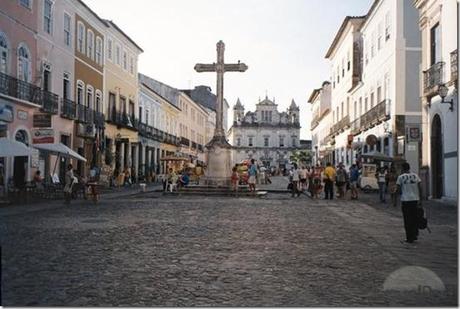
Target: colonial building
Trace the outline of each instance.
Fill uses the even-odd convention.
[[[458,17],[459,3],[453,0],[414,0],[414,4],[419,12],[419,24],[422,40],[422,61],[420,73],[420,86],[423,132],[423,146],[422,164],[424,174],[422,178],[428,196],[435,199],[442,198],[456,199],[458,195],[458,66]]]
[[[40,81],[41,62],[37,60],[37,43],[36,36],[39,16],[37,7],[44,4],[40,1],[24,1],[8,0],[0,2],[0,125],[0,137],[4,137],[31,145],[33,141],[32,132],[34,115],[44,113],[49,120],[51,116],[45,109],[45,103]],[[26,181],[31,181],[31,176],[38,167],[38,154],[35,158],[31,157],[0,158],[0,162],[5,170],[5,183],[0,185],[7,186],[9,180],[13,181],[16,186],[23,186]],[[51,127],[51,123],[47,123],[46,127]]]
[[[332,162],[332,154],[333,148],[328,146],[330,130],[332,122],[330,118],[332,118],[331,107],[331,85],[329,81],[324,81],[321,88],[314,89],[309,98],[308,101],[311,105],[312,114],[311,129],[312,138],[313,162],[314,165],[321,163]]]
[[[418,173],[419,163],[419,145],[421,113],[420,107],[417,103],[419,77],[416,73],[420,62],[420,35],[416,25],[416,13],[409,0],[400,1],[394,0],[375,0],[366,17],[346,17],[341,27],[327,53],[326,58],[331,60],[332,68],[332,127],[330,132],[331,144],[334,148],[333,159],[334,163],[342,162],[348,166],[360,158],[361,154],[376,150],[396,159],[404,159],[410,163],[414,171]],[[406,134],[413,131],[413,135]]]
[[[238,163],[245,159],[254,158],[261,162],[267,167],[275,167],[284,168],[289,161],[291,154],[296,150],[300,149],[300,133],[299,108],[292,99],[291,104],[286,112],[278,112],[277,105],[267,97],[263,100],[258,102],[254,112],[249,111],[245,113],[244,107],[238,99],[233,109],[233,116],[234,122],[228,133],[229,140],[233,147],[233,163]]]
[[[117,26],[114,22],[106,20],[105,22],[107,26],[105,30],[106,64],[104,75],[105,93],[106,103],[105,109],[107,122],[105,132],[105,164],[107,168],[105,175],[117,174],[127,168],[131,169],[137,178],[139,153],[138,138],[138,74],[137,70],[138,58],[143,51],[134,41]]]
[[[73,47],[75,54],[74,72],[75,75],[74,80],[75,98],[77,110],[77,115],[75,125],[75,137],[73,140],[73,146],[77,152],[87,159],[86,163],[78,160],[76,170],[80,175],[85,176],[89,174],[89,169],[93,166],[102,166],[102,161],[101,150],[104,126],[103,106],[104,70],[103,46],[106,23],[83,3],[80,1],[72,1],[73,8],[75,12],[74,25],[74,31],[75,43]]]

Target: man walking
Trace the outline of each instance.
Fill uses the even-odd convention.
[[[292,197],[296,196],[294,195],[300,196],[299,184],[300,180],[300,175],[299,170],[296,163],[295,162],[293,167],[292,174]]]
[[[328,162],[324,171],[324,181],[325,199],[333,199],[334,191],[333,189],[336,172],[333,166]]]
[[[406,235],[406,239],[405,242],[412,243],[418,238],[417,213],[417,207],[421,205],[421,181],[418,175],[410,171],[410,166],[407,162],[402,165],[402,174],[397,179],[397,189],[401,194],[401,198],[402,210]]]
[[[358,192],[357,187],[359,176],[359,171],[356,165],[357,164],[353,164],[350,169],[350,181],[351,197],[352,201],[354,199],[358,199]]]
[[[256,181],[257,171],[257,167],[255,163],[254,159],[251,159],[251,164],[248,171],[249,179],[248,178],[249,189],[251,192],[255,192],[256,188]]]

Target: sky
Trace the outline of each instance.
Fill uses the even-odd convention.
[[[224,96],[230,104],[228,124],[232,124],[233,106],[239,97],[247,112],[255,109],[255,104],[267,95],[271,99],[275,99],[279,111],[285,111],[293,98],[300,108],[301,139],[311,138],[310,130],[311,110],[308,98],[313,89],[320,87],[323,81],[330,79],[330,64],[324,57],[346,15],[366,15],[373,0],[128,0],[82,0],[102,18],[112,20],[140,46],[145,52],[139,56],[138,71],[178,89],[189,89],[199,85],[209,85],[215,94],[216,75],[212,73],[198,73],[193,70],[195,63],[209,63],[216,62],[216,43],[222,39],[225,44],[225,63],[235,63],[239,60],[250,67],[245,73],[231,72],[224,75]]]

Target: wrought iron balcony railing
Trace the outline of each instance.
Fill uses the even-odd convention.
[[[458,79],[458,50],[456,50],[452,52],[450,56],[451,56],[451,66],[450,64],[451,72],[451,82],[455,84],[456,86]]]
[[[337,123],[337,131],[342,132],[347,128],[350,126],[350,119],[348,115],[344,117]]]
[[[79,122],[87,124],[93,124],[94,122],[94,111],[88,107],[80,104],[77,104],[77,119],[75,119]]]
[[[359,117],[353,121],[351,122],[350,129],[350,134],[354,135],[358,135],[362,130],[361,129],[361,118]]]
[[[58,113],[59,101],[59,96],[53,93],[48,91],[42,90],[43,102],[43,104],[40,111],[52,114],[56,114]]]
[[[184,137],[181,137],[180,144],[186,146],[190,146],[190,140]]]
[[[105,117],[103,113],[96,111],[94,111],[94,123],[97,128],[102,129],[105,127]]]
[[[360,126],[362,131],[364,131],[375,126],[376,125],[390,118],[389,105],[389,100],[384,100],[372,108],[363,115],[361,116],[360,121]]]
[[[60,113],[61,117],[72,120],[75,120],[77,117],[77,109],[76,104],[74,101],[67,99],[61,98],[61,109]]]
[[[0,93],[5,95],[19,99],[38,105],[43,106],[43,96],[41,88],[36,86],[32,84],[18,79],[3,73],[0,73]]]
[[[425,96],[430,96],[436,92],[437,90],[438,85],[442,84],[443,80],[443,72],[444,62],[438,62],[430,67],[429,69],[423,72],[424,76],[424,91],[423,91]]]
[[[204,146],[200,144],[198,144],[198,150],[201,152],[205,151],[204,150]]]
[[[197,143],[192,141],[191,146],[192,149],[197,149]]]

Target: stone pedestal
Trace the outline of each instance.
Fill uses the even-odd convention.
[[[207,166],[204,177],[201,179],[200,184],[207,186],[227,187],[231,185],[231,176],[232,170],[231,161],[231,145],[226,141],[225,137],[220,136],[216,136],[206,145],[207,153]]]

